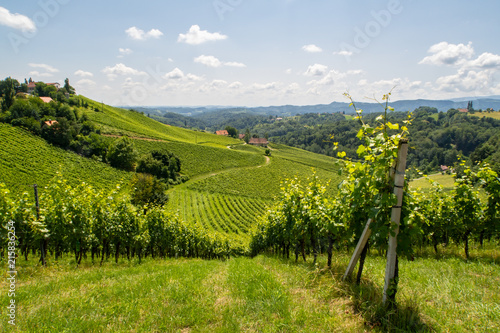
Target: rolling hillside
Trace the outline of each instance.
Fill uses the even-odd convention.
[[[264,156],[264,148],[246,145],[240,140],[208,133],[189,130],[162,124],[138,112],[112,107],[81,97],[89,104],[89,108],[78,108],[100,129],[102,134],[114,137],[127,136],[131,138],[140,155],[156,150],[173,152],[181,160],[181,173],[191,178],[185,183],[175,186],[168,191],[170,199],[166,209],[175,212],[185,221],[198,224],[209,230],[225,234],[244,243],[248,241],[247,232],[256,219],[265,212],[266,208],[279,192],[283,181],[294,176],[306,177],[311,175],[314,169],[325,184],[331,180],[329,192],[334,192],[338,182],[337,167],[333,158],[282,145],[271,145],[272,157]],[[73,185],[85,182],[98,189],[112,189],[122,180],[122,189],[126,192],[133,173],[117,170],[104,163],[98,162],[55,147],[21,129],[7,125],[0,125],[1,143],[1,180],[16,192],[30,191],[30,185],[36,183],[41,187],[47,184],[59,172]]]
[[[67,180],[72,186],[85,182],[97,189],[112,190],[120,181],[127,185],[133,174],[115,169],[106,164],[82,157],[74,153],[51,145],[41,138],[33,135],[25,130],[5,124],[0,123],[0,182],[4,183],[13,191],[18,193],[27,191],[32,192],[32,185],[37,184],[40,188],[46,185],[59,174]]]

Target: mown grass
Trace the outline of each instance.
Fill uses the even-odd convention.
[[[480,117],[480,118],[484,117],[488,117],[496,119],[500,119],[500,112],[498,111],[488,112],[484,111],[482,112],[476,112],[473,114],[469,113],[469,116],[474,117]]]
[[[382,294],[385,265],[385,258],[373,252],[368,255],[360,286],[340,281],[352,253],[341,251],[335,253],[331,269],[326,266],[326,257],[320,256],[317,266],[312,264],[311,257],[306,263],[262,255],[252,259],[243,257],[222,261],[204,261],[196,259],[149,259],[140,264],[122,259],[119,264],[105,262],[103,266],[93,265],[87,260],[76,268],[73,259],[65,258],[44,268],[36,265],[33,258],[29,263],[20,258],[17,265],[18,275],[16,287],[16,327],[9,326],[3,306],[0,331],[29,332],[312,332],[360,332],[364,331],[387,332],[433,331],[438,332],[498,332],[500,328],[500,251],[497,243],[489,243],[483,248],[473,245],[471,260],[467,261],[453,244],[441,249],[437,256],[429,249],[418,250],[415,260],[400,259],[400,277],[396,309],[388,310],[380,305]],[[0,301],[4,305],[9,302],[5,274],[0,283],[1,290]],[[1,270],[7,272],[6,263],[2,262]]]
[[[414,189],[418,189],[419,188],[424,191],[428,191],[432,188],[431,182],[426,178],[428,178],[440,184],[446,192],[447,191],[453,189],[455,180],[453,175],[447,174],[443,174],[439,173],[437,174],[433,174],[426,177],[419,178],[414,180],[410,182],[410,187]]]

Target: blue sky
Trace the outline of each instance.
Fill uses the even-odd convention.
[[[21,81],[30,77],[35,81],[62,82],[67,76],[78,93],[111,105],[228,105],[249,106],[321,104],[345,100],[343,93],[347,91],[358,101],[381,96],[393,88],[393,100],[410,99],[440,99],[475,96],[500,95],[500,5],[500,1],[430,0],[339,1],[327,0],[194,0],[177,1],[157,0],[138,1],[126,0],[85,1],[66,0],[2,1],[0,5],[0,78],[11,76]]]

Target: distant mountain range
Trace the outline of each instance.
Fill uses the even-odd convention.
[[[195,107],[172,107],[166,106],[144,107],[124,107],[149,114],[162,116],[166,113],[175,113],[190,117],[195,117],[205,113],[223,110],[228,110],[269,116],[269,115],[282,117],[308,113],[333,113],[344,112],[347,114],[353,114],[354,110],[348,103],[338,102],[333,102],[329,104],[324,104],[300,106],[290,105],[259,107],[229,107],[217,106]],[[440,111],[445,112],[450,109],[466,108],[469,101],[473,101],[474,110],[492,108],[495,110],[500,110],[500,95],[495,96],[479,97],[469,97],[446,100],[428,100],[424,99],[410,100],[401,100],[389,103],[397,111],[412,111],[421,106],[435,107]],[[367,113],[380,112],[384,109],[377,103],[357,102],[356,107],[363,110]]]

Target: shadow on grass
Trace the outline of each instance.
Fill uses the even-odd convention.
[[[313,264],[312,260],[295,262],[295,260],[276,257],[272,255],[266,255],[270,258],[277,259],[287,265],[295,265],[305,267],[310,273],[308,282],[309,286],[317,285],[326,279],[328,281],[333,281],[334,287],[329,295],[330,299],[337,298],[344,298],[349,300],[354,313],[359,315],[363,318],[366,329],[381,332],[431,332],[436,330],[423,320],[421,316],[418,304],[410,300],[406,300],[402,303],[398,303],[395,307],[390,308],[382,304],[382,286],[375,285],[373,281],[365,277],[362,278],[359,286],[355,282],[355,273],[350,281],[341,281],[346,269],[346,264],[333,262],[331,267],[319,268],[322,266]]]
[[[450,244],[446,246],[443,245],[439,245],[437,254],[431,247],[426,247],[416,250],[415,257],[419,258],[441,260],[457,259],[466,262],[472,262],[488,264],[493,264],[500,265],[500,244],[497,242],[484,242],[486,243],[482,246],[473,242],[470,246],[469,255],[469,259],[466,259],[464,249],[462,245]]]
[[[372,281],[364,278],[359,286],[353,282],[340,282],[344,287],[345,294],[344,297],[348,297],[351,301],[354,312],[360,314],[363,318],[365,322],[365,326],[370,329],[383,332],[426,332],[435,331],[432,327],[423,321],[420,315],[419,305],[414,302],[408,300],[403,303],[397,303],[394,307],[390,307],[383,305],[382,300],[381,288],[377,288]]]

